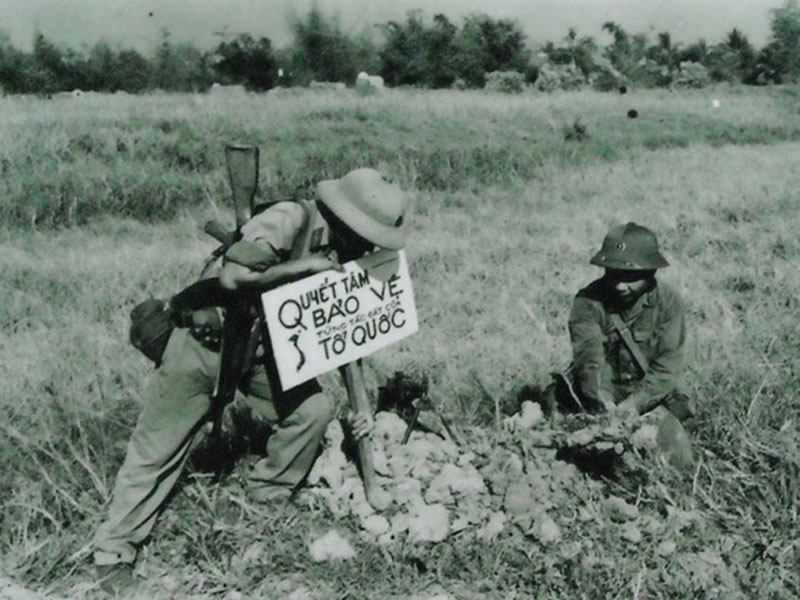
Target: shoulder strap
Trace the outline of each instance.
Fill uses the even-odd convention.
[[[315,202],[306,200],[297,200],[296,202],[301,205],[305,214],[305,218],[303,224],[298,233],[291,248],[290,259],[296,259],[307,255],[314,244],[313,236],[317,235],[318,208]]]
[[[639,367],[643,373],[647,373],[649,367],[649,363],[636,342],[633,338],[629,329],[618,314],[614,313],[610,313],[609,317],[613,325],[617,331]]]

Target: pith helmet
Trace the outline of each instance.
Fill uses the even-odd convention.
[[[388,249],[399,249],[404,246],[407,232],[407,199],[405,193],[397,186],[384,180],[379,172],[370,168],[362,168],[350,172],[341,178],[321,181],[317,185],[317,193],[322,202],[342,221],[356,233],[377,246]]]
[[[656,235],[651,230],[632,222],[613,227],[605,237],[600,251],[595,254],[589,262],[594,265],[613,269],[630,270],[652,270],[668,266],[668,262],[659,251]]]

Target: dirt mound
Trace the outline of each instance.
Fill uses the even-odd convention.
[[[565,429],[554,430],[542,417],[537,405],[524,403],[519,413],[505,419],[501,431],[493,432],[477,429],[460,433],[460,446],[446,436],[428,432],[413,431],[406,444],[401,443],[408,424],[394,412],[377,412],[373,437],[375,468],[380,485],[394,501],[389,508],[378,515],[368,503],[356,466],[343,452],[344,433],[338,421],[332,422],[326,434],[326,446],[309,477],[312,493],[323,500],[336,518],[356,517],[363,540],[383,545],[399,542],[439,542],[454,534],[490,541],[512,524],[545,544],[561,539],[562,507],[575,506],[598,494],[603,486],[598,477],[587,477],[587,473],[600,476],[629,476],[634,472],[623,457],[631,447],[631,437],[644,448],[653,434],[642,428],[633,436],[623,424],[595,417],[582,417],[563,422]]]

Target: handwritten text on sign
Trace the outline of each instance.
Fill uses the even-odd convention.
[[[416,332],[419,327],[405,252],[383,250],[344,264],[345,273],[326,271],[266,292],[262,296],[268,328],[282,387],[286,390],[323,373],[373,353]]]

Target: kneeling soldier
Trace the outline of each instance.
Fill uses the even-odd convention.
[[[574,300],[568,322],[572,348],[572,362],[569,379],[574,395],[557,393],[559,407],[574,409],[579,402],[584,410],[611,410],[628,415],[642,415],[662,405],[680,422],[695,414],[694,403],[679,389],[684,358],[685,332],[684,306],[678,295],[673,289],[656,279],[656,270],[669,264],[660,252],[655,234],[645,227],[630,222],[612,228],[603,241],[602,248],[591,259],[591,264],[605,268],[604,275],[579,291]]]
[[[129,443],[126,457],[118,474],[107,519],[95,533],[95,565],[107,588],[115,591],[131,582],[131,566],[136,556],[136,548],[149,534],[187,459],[193,442],[210,414],[220,355],[217,336],[210,330],[222,328],[213,308],[198,311],[191,328],[177,328],[171,333],[159,367],[149,383],[145,404]],[[297,242],[308,234],[310,211],[299,202],[279,202],[248,220],[241,229],[242,239],[230,246],[217,270],[203,273],[203,279],[218,276],[223,296],[259,291],[330,269],[378,247],[400,250],[405,242],[406,197],[398,187],[383,180],[377,170],[358,169],[337,180],[322,181],[317,187],[319,199],[314,206],[321,217],[317,238],[327,239],[326,252],[297,258]],[[249,474],[248,493],[253,500],[268,501],[286,497],[303,482],[315,461],[327,426],[336,414],[333,400],[312,380],[282,393],[271,379],[274,369],[269,356],[255,356],[258,340],[254,341],[237,385],[275,428],[267,443],[267,456],[257,463]],[[356,439],[369,433],[372,425],[371,416],[359,414],[351,425]],[[261,329],[257,325],[251,329],[251,337]]]

